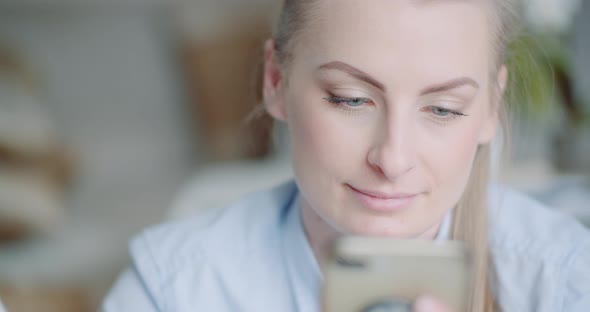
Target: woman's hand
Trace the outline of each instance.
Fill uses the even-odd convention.
[[[417,298],[412,307],[412,312],[454,312],[446,305],[442,302],[430,296],[425,296]]]

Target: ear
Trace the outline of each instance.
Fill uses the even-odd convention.
[[[276,57],[275,44],[273,39],[269,39],[265,42],[264,53],[263,87],[263,95],[265,108],[268,113],[276,119],[283,121],[286,119],[286,113],[283,96],[282,95],[282,87],[283,79],[281,70]]]
[[[494,93],[492,98],[494,103],[491,103],[487,118],[483,129],[479,139],[479,144],[488,144],[495,137],[499,122],[500,122],[500,117],[499,115],[503,104],[502,101],[506,87],[508,79],[508,71],[506,65],[502,65],[500,69],[496,78],[496,82],[495,86],[492,90]]]

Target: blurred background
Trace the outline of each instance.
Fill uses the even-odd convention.
[[[93,312],[119,273],[128,264],[127,241],[147,225],[183,216],[195,210],[220,206],[250,191],[268,186],[291,176],[285,130],[259,114],[259,71],[263,39],[268,38],[279,0],[202,0],[182,2],[159,0],[0,0],[0,297],[10,312],[28,311]],[[514,86],[509,95],[511,107],[510,151],[496,153],[496,179],[528,193],[555,208],[571,214],[590,226],[590,31],[590,1],[560,0],[530,0],[522,11],[526,21],[520,38],[511,48]]]

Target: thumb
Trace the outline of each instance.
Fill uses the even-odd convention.
[[[440,301],[430,296],[421,296],[416,299],[413,305],[413,312],[451,312],[451,309],[446,305]]]

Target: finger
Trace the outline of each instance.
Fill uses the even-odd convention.
[[[413,312],[451,312],[450,308],[442,302],[430,296],[422,296],[417,298],[413,305]]]

